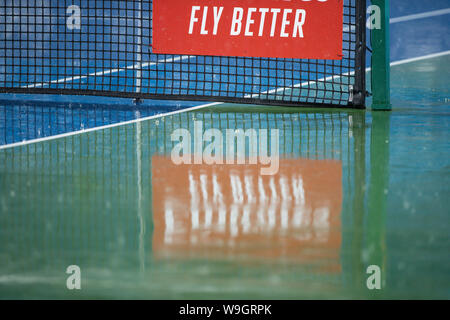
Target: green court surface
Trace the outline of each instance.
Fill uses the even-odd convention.
[[[449,214],[450,184],[450,120],[448,75],[450,71],[450,54],[392,66],[392,112],[375,112],[359,110],[310,109],[225,105],[72,135],[0,150],[0,298],[45,298],[242,299],[347,299],[450,298]],[[207,223],[207,209],[200,213],[201,226],[196,229],[188,222],[192,213],[188,204],[174,213],[164,208],[160,201],[165,195],[180,206],[190,190],[169,173],[174,170],[181,175],[191,170],[210,179],[212,169],[197,164],[176,170],[169,157],[174,144],[169,138],[174,129],[183,128],[193,132],[194,121],[202,121],[205,128],[230,129],[279,129],[280,175],[274,177],[276,193],[283,194],[282,173],[300,172],[304,175],[306,207],[329,209],[330,223],[318,226],[315,222],[296,225],[289,208],[283,221],[283,204],[289,205],[293,194],[279,196],[273,212],[271,228],[256,227],[258,218],[245,218],[245,205],[252,205],[248,192],[235,212],[229,197],[224,197],[226,223],[224,232]],[[67,290],[65,269],[70,265],[79,265],[82,275],[81,290]],[[375,264],[381,268],[382,290],[368,290],[366,268]],[[170,213],[175,215],[174,239],[167,240]],[[217,167],[222,185],[227,183],[225,178],[234,171]],[[243,176],[252,166],[248,165],[236,174]]]

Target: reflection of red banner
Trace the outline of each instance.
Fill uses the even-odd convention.
[[[268,57],[324,59],[340,60],[342,56],[343,18],[343,0],[320,1],[252,0],[204,0],[200,1],[188,0],[153,0],[153,53],[199,55]]]
[[[169,157],[154,156],[152,160],[152,170],[154,231],[153,250],[157,257],[185,258],[190,257],[210,257],[223,258],[240,256],[255,259],[280,259],[302,263],[315,263],[325,259],[327,271],[340,271],[339,252],[341,243],[340,216],[342,200],[342,168],[340,162],[324,160],[286,159],[280,160],[280,172],[275,176],[260,176],[258,166],[227,165],[221,166],[197,165],[174,165]]]

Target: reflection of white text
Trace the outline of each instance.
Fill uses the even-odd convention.
[[[286,232],[295,231],[295,236],[298,240],[324,242],[328,241],[330,225],[330,208],[325,205],[314,208],[306,202],[304,184],[301,175],[281,175],[266,177],[248,174],[240,174],[231,170],[228,181],[221,181],[214,172],[209,174],[205,172],[195,173],[189,170],[189,195],[190,199],[185,210],[175,210],[176,205],[171,197],[165,198],[165,243],[170,244],[185,241],[184,235],[190,234],[190,243],[194,244],[200,241],[202,236],[212,233],[216,235],[226,235],[226,241],[232,241],[237,237],[264,233],[282,235]],[[222,238],[211,241],[224,241]]]

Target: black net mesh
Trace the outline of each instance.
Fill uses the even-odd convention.
[[[205,100],[245,103],[299,105],[364,106],[365,85],[364,81],[365,55],[365,0],[344,0],[343,25],[343,60],[315,60],[202,56],[184,56],[152,54],[152,1],[105,1],[43,0],[2,0],[0,6],[0,92],[82,94],[142,98]]]

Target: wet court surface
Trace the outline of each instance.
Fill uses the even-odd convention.
[[[395,298],[450,298],[449,217],[450,165],[448,80],[450,55],[392,66],[392,112],[304,109],[223,105],[0,150],[0,298],[114,298],[247,299],[350,298],[364,299]],[[261,165],[175,165],[170,157],[174,146],[171,136],[175,129],[184,128],[194,136],[195,122],[201,122],[205,129],[255,129],[260,140],[260,129],[279,130],[279,173],[269,176],[261,175]],[[66,287],[68,265],[79,265],[82,275],[82,291],[69,291]],[[382,289],[371,291],[366,287],[367,269],[372,264],[381,268]]]

